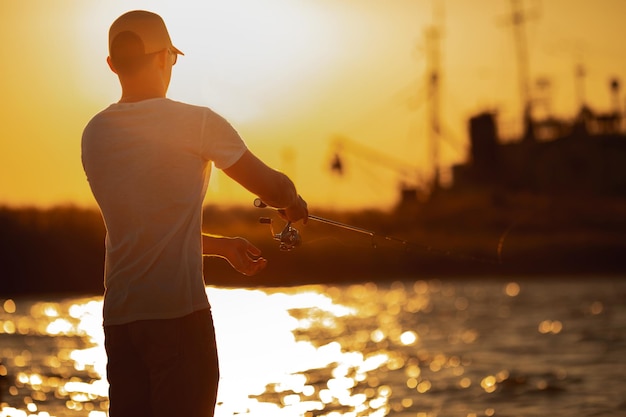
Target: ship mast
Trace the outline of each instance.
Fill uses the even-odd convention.
[[[511,7],[510,22],[513,28],[518,67],[518,79],[522,110],[522,118],[524,125],[524,129],[523,136],[524,140],[533,140],[531,113],[531,104],[532,106],[529,84],[530,73],[527,40],[526,42],[525,25],[526,21],[530,19],[531,15],[523,11],[522,4],[522,0],[511,0]]]
[[[427,28],[425,32],[428,63],[427,80],[429,104],[429,140],[432,169],[432,174],[430,192],[434,192],[440,188],[440,153],[439,144],[441,136],[440,110],[441,104],[441,56],[440,41],[442,36],[443,4],[439,1],[435,0],[433,7],[433,24]]]

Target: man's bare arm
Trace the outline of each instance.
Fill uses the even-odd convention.
[[[280,209],[283,215],[290,221],[306,220],[308,216],[308,211],[306,202],[299,196],[293,183],[286,175],[269,167],[248,150],[247,150],[238,161],[223,171],[230,177],[249,191],[257,196],[267,204],[273,207]]]

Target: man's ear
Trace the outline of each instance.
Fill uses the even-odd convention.
[[[117,74],[117,72],[112,63],[110,56],[107,56],[107,63],[112,72],[113,72]]]

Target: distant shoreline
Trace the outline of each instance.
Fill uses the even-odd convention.
[[[508,195],[494,202],[489,193],[474,192],[470,194],[450,194],[390,213],[374,211],[324,212],[314,214],[375,231],[383,237],[373,237],[311,221],[306,225],[295,225],[302,237],[302,246],[288,252],[280,251],[267,226],[258,222],[259,216],[273,216],[278,231],[285,224],[270,210],[234,208],[224,209],[209,206],[205,208],[205,231],[219,234],[245,236],[261,249],[269,262],[267,269],[255,277],[240,276],[224,260],[209,258],[205,259],[205,282],[210,285],[233,287],[274,287],[315,284],[347,284],[363,282],[383,282],[401,279],[524,279],[566,277],[574,279],[597,276],[626,277],[626,199],[611,199],[568,197],[556,198],[521,195]],[[0,207],[0,295],[71,293],[102,294],[105,228],[97,210],[72,207],[45,209]],[[385,235],[408,241],[410,245],[384,240]]]

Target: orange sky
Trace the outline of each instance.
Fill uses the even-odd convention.
[[[398,176],[397,171],[354,155],[347,155],[345,176],[339,179],[328,170],[332,139],[340,135],[413,165],[424,179],[430,175],[426,78],[428,68],[426,30],[433,22],[434,0],[352,0],[278,0],[164,1],[133,1],[133,7],[156,11],[164,17],[176,46],[185,52],[175,67],[169,98],[212,107],[235,125],[253,151],[275,167],[291,175],[312,207],[340,208],[370,206],[387,207],[396,201]],[[129,7],[120,2],[23,0],[0,2],[0,35],[6,42],[0,65],[0,88],[3,98],[0,125],[0,206],[75,204],[85,206],[94,205],[80,165],[80,135],[90,116],[119,98],[118,82],[106,65],[108,25]],[[515,135],[519,128],[519,99],[513,31],[506,21],[511,12],[511,0],[439,0],[444,34],[441,41],[441,116],[445,137],[440,143],[443,167],[464,159],[467,151],[466,119],[472,114],[487,109],[498,109],[503,134]],[[600,112],[610,110],[609,78],[617,77],[626,83],[625,0],[524,0],[529,19],[526,26],[532,78],[543,77],[551,80],[551,110],[559,116],[571,117],[577,109],[574,70],[579,62],[586,69],[585,88],[587,101]],[[206,201],[246,204],[253,198],[218,174],[214,178]]]

